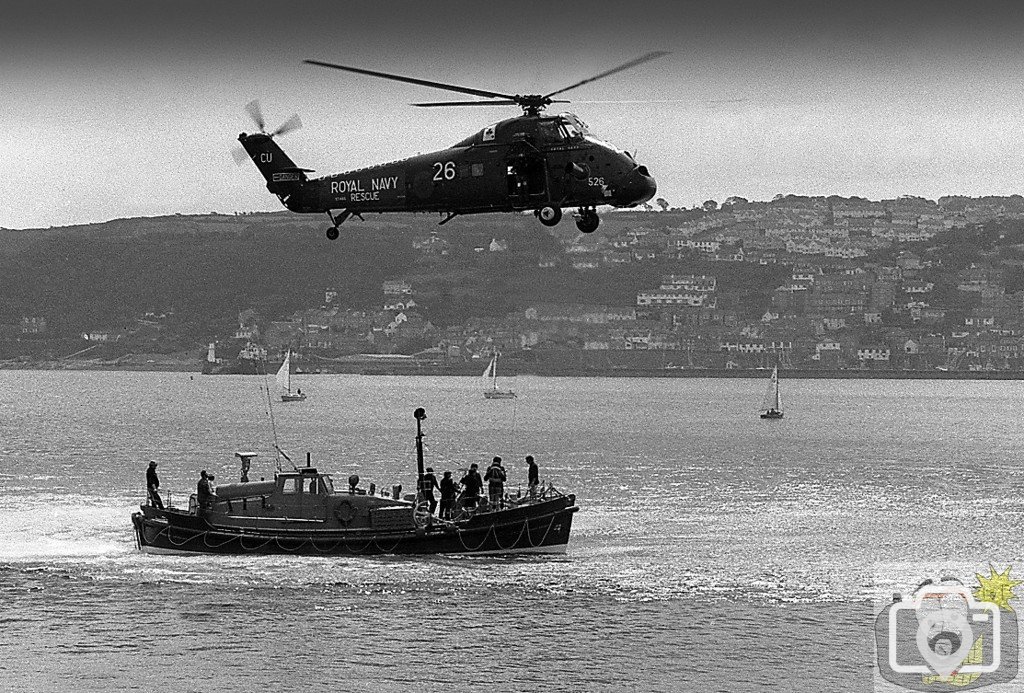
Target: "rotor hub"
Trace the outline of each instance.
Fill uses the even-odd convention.
[[[516,95],[515,100],[522,108],[525,114],[529,116],[535,116],[540,114],[546,107],[552,103],[550,97],[535,94],[533,95]]]

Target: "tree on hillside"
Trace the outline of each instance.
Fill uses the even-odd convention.
[[[1008,267],[1004,272],[1002,282],[1006,294],[1012,294],[1024,290],[1024,269],[1020,265]]]
[[[173,309],[180,323],[231,327],[241,309],[252,307],[269,316],[285,315],[304,307],[320,304],[325,286],[338,288],[343,305],[359,308],[377,306],[383,278],[403,274],[416,259],[406,234],[376,230],[351,229],[334,243],[298,243],[294,240],[307,234],[305,227],[283,232],[280,227],[265,228],[255,223],[244,231],[175,233],[162,230],[129,238],[66,235],[44,238],[0,266],[0,295],[6,296],[2,312],[46,316],[61,334],[74,334],[87,329],[111,329],[132,324],[145,310]]]

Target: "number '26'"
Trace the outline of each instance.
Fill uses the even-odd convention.
[[[433,181],[449,180],[453,180],[456,176],[455,162],[450,161],[442,163],[440,162],[433,162],[434,172]]]

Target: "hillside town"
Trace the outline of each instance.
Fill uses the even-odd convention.
[[[537,303],[501,318],[477,319],[441,330],[423,317],[414,280],[398,277],[382,282],[379,311],[352,311],[339,307],[337,292],[326,286],[323,303],[281,319],[263,321],[251,311],[242,312],[234,339],[247,341],[242,355],[266,357],[290,348],[307,355],[333,357],[370,352],[393,353],[412,343],[424,347],[412,353],[423,359],[455,361],[488,356],[493,352],[555,358],[568,352],[591,352],[613,366],[676,369],[748,369],[775,366],[804,369],[887,369],[957,371],[1021,370],[1024,353],[1024,226],[1024,198],[943,198],[936,202],[915,197],[879,201],[788,196],[764,203],[731,198],[720,206],[712,202],[683,214],[653,212],[637,216],[611,233],[564,237],[560,254],[539,258],[538,267],[552,271],[596,272],[619,265],[651,265],[649,284],[623,304]],[[771,267],[779,280],[754,314],[728,265]],[[450,242],[435,231],[412,239],[413,246],[424,255],[446,256]],[[701,273],[657,273],[653,267],[675,262],[702,267]],[[497,238],[476,252],[496,255],[507,250]],[[985,234],[986,225],[1003,223],[1007,229]]]
[[[381,281],[375,305],[353,306],[343,291],[325,282],[319,303],[284,314],[268,314],[255,305],[239,310],[233,330],[201,335],[192,351],[211,364],[245,359],[279,361],[288,349],[303,369],[328,370],[355,363],[431,364],[435,367],[474,365],[498,351],[516,370],[545,372],[545,364],[578,365],[584,370],[742,370],[779,366],[783,369],[916,371],[920,372],[1021,371],[1024,364],[1024,197],[865,200],[861,198],[780,196],[770,201],[752,202],[736,197],[690,209],[672,209],[661,199],[661,209],[611,215],[598,233],[580,234],[564,223],[545,248],[514,247],[514,235],[495,231],[488,242],[468,244],[461,232],[426,223],[412,225],[401,237],[414,256],[406,271]],[[139,340],[158,343],[170,333],[161,328],[173,319],[173,308],[135,316],[133,324],[95,326],[76,335],[83,350],[120,344],[123,351],[140,350]],[[512,310],[473,313],[472,304],[487,295],[490,278],[506,272]],[[23,315],[19,324],[0,325],[0,338],[46,338],[46,315]],[[465,286],[466,319],[444,318],[439,304],[450,303],[471,275],[477,283]],[[579,301],[580,292],[561,292],[568,285],[593,287],[594,302]],[[523,294],[519,281],[539,287],[531,294]]]

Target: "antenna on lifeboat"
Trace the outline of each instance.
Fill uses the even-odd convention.
[[[423,435],[421,427],[421,423],[426,417],[426,413],[424,408],[420,407],[415,410],[413,415],[417,423],[416,448],[417,454],[417,471],[418,475],[417,482],[417,488],[422,488],[423,478],[425,474],[424,462],[423,439]]]

